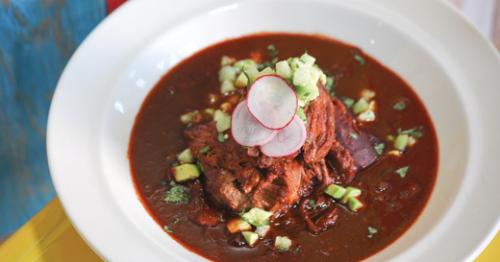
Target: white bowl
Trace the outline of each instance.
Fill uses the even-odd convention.
[[[200,1],[148,0],[129,2],[101,23],[75,53],[62,75],[52,102],[49,119],[47,140],[50,169],[59,196],[69,216],[81,234],[99,255],[109,260],[130,261],[183,261],[204,260],[199,256],[186,250],[165,234],[144,209],[133,187],[127,156],[127,148],[132,124],[143,100],[157,80],[177,62],[209,44],[245,34],[264,31],[319,33],[356,45],[402,76],[414,89],[425,103],[437,130],[440,152],[439,173],[434,192],[421,217],[398,241],[369,259],[375,261],[397,260],[404,261],[458,261],[474,259],[498,230],[500,218],[500,178],[497,164],[500,148],[498,105],[500,101],[500,59],[493,47],[454,10],[443,2],[431,0],[350,0],[254,0],[242,1],[208,0]]]

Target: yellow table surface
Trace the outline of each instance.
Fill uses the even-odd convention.
[[[15,261],[70,261],[74,262],[83,261],[88,262],[101,260],[86,244],[77,233],[66,216],[58,198],[51,202],[26,224],[0,246],[0,261],[6,262]],[[476,262],[495,262],[500,261],[500,231],[496,237],[476,260]]]

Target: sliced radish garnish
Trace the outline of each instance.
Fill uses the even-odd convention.
[[[283,78],[277,75],[266,75],[259,78],[257,78],[251,86],[247,95],[247,105],[250,112],[262,125],[270,129],[281,129],[287,126],[292,120],[296,113],[298,102],[297,96],[294,91]]]
[[[302,147],[305,142],[307,134],[306,128],[303,121],[297,116],[295,116],[290,124],[286,127],[278,132],[274,138],[265,144],[260,147],[263,154],[272,157],[279,157],[291,155],[297,151]]]
[[[233,138],[240,144],[246,146],[252,146],[261,145],[266,143],[270,141],[276,135],[277,131],[269,129],[263,126],[252,116],[248,110],[245,99],[237,105],[233,112],[231,122],[231,130]]]

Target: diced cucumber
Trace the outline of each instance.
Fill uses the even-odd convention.
[[[188,124],[192,122],[195,118],[199,117],[199,111],[192,111],[194,112],[189,112],[184,114],[180,116],[180,121],[184,124]]]
[[[222,56],[221,61],[221,65],[222,67],[228,65],[230,65],[236,61],[237,60],[233,57],[226,56]]]
[[[174,176],[175,181],[177,182],[181,182],[198,178],[200,174],[198,167],[194,164],[182,164],[172,168],[172,172]]]
[[[311,81],[311,69],[306,67],[300,67],[296,69],[293,76],[293,85],[298,86],[305,87],[303,88],[308,88],[309,84]]]
[[[321,70],[319,81],[320,79],[320,83],[324,86],[325,86],[327,82],[327,78],[326,74],[324,74]]]
[[[335,184],[331,184],[326,188],[324,192],[329,195],[335,199],[340,200],[345,194],[347,190],[347,189],[341,186]]]
[[[344,205],[345,204],[349,201],[350,198],[355,198],[361,195],[362,191],[360,189],[352,187],[348,187],[347,186],[346,191],[341,201]]]
[[[358,115],[357,119],[364,122],[370,122],[375,121],[376,117],[374,112],[372,110],[368,110]]]
[[[372,100],[375,96],[376,94],[373,90],[365,89],[361,91],[361,97],[368,101]]]
[[[246,232],[242,232],[242,234],[245,240],[248,245],[248,246],[253,247],[257,241],[259,237],[260,236],[256,233],[248,231],[244,231]]]
[[[349,197],[348,203],[348,207],[351,211],[356,212],[365,205],[361,202],[361,201],[354,197],[350,198]]]
[[[292,70],[290,67],[290,66],[286,60],[282,60],[284,61],[278,61],[280,62],[276,63],[276,73],[280,76],[286,79],[290,79],[292,76]]]
[[[234,85],[237,87],[241,88],[245,88],[248,84],[248,78],[245,73],[240,73],[236,79]]]
[[[255,233],[256,233],[261,237],[265,237],[269,231],[270,231],[271,227],[270,225],[263,225],[265,226],[260,226],[256,228]]]
[[[367,100],[363,98],[360,98],[353,106],[353,113],[357,115],[358,114],[362,113],[368,110],[369,108],[369,104]]]
[[[229,80],[224,80],[221,84],[220,90],[221,94],[226,94],[235,90],[235,88],[233,82]]]
[[[307,118],[304,111],[303,107],[298,107],[297,111],[297,115],[303,122],[307,122]]]
[[[394,148],[401,152],[403,152],[406,148],[408,144],[409,138],[409,136],[404,134],[401,134],[397,136],[394,142]]]
[[[247,76],[249,80],[250,84],[251,83],[258,77],[259,73],[257,66],[253,67],[244,68],[243,71]]]
[[[272,68],[268,67],[265,68],[258,73],[256,77],[257,78],[261,76],[273,74],[275,74],[275,72]]]
[[[243,71],[248,68],[257,68],[257,66],[256,62],[250,59],[242,59],[244,60],[240,60],[234,63],[233,67],[240,71],[240,72]]]
[[[232,67],[233,66],[225,65],[227,66],[223,66],[219,71],[219,80],[220,82],[227,81],[233,82],[236,78],[237,71],[236,68]]]
[[[252,229],[252,226],[247,222],[242,219],[238,218],[234,219],[231,219],[226,225],[226,227],[231,234],[238,233],[236,232],[248,231]]]
[[[269,224],[269,219],[272,215],[274,213],[266,211],[262,209],[254,207],[240,217],[252,225],[256,226],[257,227],[267,225]]]
[[[284,236],[277,236],[275,239],[274,247],[280,252],[287,252],[291,246],[292,244],[292,242],[288,237]]]
[[[305,65],[310,66],[314,65],[314,64],[316,60],[316,58],[314,58],[314,57],[310,55],[307,52],[303,54],[300,58],[300,59]]]
[[[188,148],[187,148],[180,153],[177,156],[178,161],[183,164],[188,163],[192,163],[194,162],[194,158],[190,149]]]
[[[214,117],[213,118],[216,123],[216,127],[218,132],[221,133],[229,129],[230,129],[231,123],[231,119],[230,115],[220,110],[216,110],[214,113]]]

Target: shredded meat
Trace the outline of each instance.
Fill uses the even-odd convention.
[[[313,101],[312,101],[306,110],[307,124],[307,141],[303,148],[303,156],[304,160],[307,164],[311,164],[323,160],[328,153],[335,139],[335,123],[334,116],[335,109],[329,95],[321,84],[318,82],[319,96]]]
[[[339,100],[330,98],[323,86],[319,85],[320,96],[305,109],[307,120],[307,142],[301,150],[287,157],[274,158],[263,155],[257,147],[244,148],[230,137],[222,143],[217,140],[217,131],[214,123],[193,125],[184,132],[192,153],[198,160],[204,174],[202,178],[204,190],[213,202],[234,212],[254,207],[258,207],[273,212],[275,218],[286,212],[294,205],[300,203],[303,216],[311,232],[318,233],[334,225],[337,219],[337,214],[332,202],[320,196],[315,198],[323,208],[311,210],[307,208],[301,199],[310,197],[316,190],[321,196],[324,188],[333,183],[348,184],[353,180],[356,172],[372,164],[377,158],[373,145],[375,139],[358,128],[354,119]],[[215,225],[220,222],[220,216],[206,211],[205,204],[200,203],[194,219],[198,224]]]
[[[325,231],[329,228],[335,225],[338,219],[337,208],[333,206],[331,199],[327,199],[324,195],[320,195],[314,198],[305,198],[301,203],[299,208],[301,216],[304,220],[309,231],[315,234]]]

